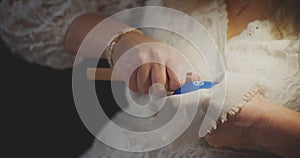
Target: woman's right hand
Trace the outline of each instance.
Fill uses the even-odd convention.
[[[150,92],[156,95],[160,96],[164,95],[168,91],[173,91],[179,88],[185,81],[185,77],[188,72],[192,72],[190,67],[188,61],[184,60],[183,56],[178,53],[175,49],[165,44],[157,42],[157,41],[151,38],[136,32],[131,32],[123,36],[117,43],[113,52],[112,57],[113,62],[115,65],[114,70],[118,75],[121,79],[125,81],[131,90],[139,93],[146,94]],[[200,78],[196,75],[192,75],[192,80],[199,80]],[[155,86],[149,92],[151,86],[157,82],[160,86]],[[144,45],[136,46],[140,44]],[[126,51],[130,49],[127,53]]]
[[[116,78],[123,80],[128,84],[130,89],[136,92],[142,93],[144,94],[149,93],[150,86],[154,83],[159,83],[162,85],[160,89],[154,89],[154,93],[159,94],[164,93],[165,91],[172,91],[180,87],[184,82],[186,73],[191,71],[188,67],[188,63],[173,49],[171,47],[164,44],[148,44],[141,47],[137,47],[131,51],[136,51],[135,55],[122,57],[127,57],[128,59],[119,61],[119,59],[126,51],[135,46],[151,42],[157,42],[157,41],[149,37],[136,32],[131,32],[122,36],[120,40],[116,44],[112,56],[113,63],[116,64],[114,68],[114,72],[117,72],[121,78]],[[95,14],[84,14],[79,17],[71,24],[65,37],[65,47],[68,52],[75,55],[83,40],[94,27],[105,18]],[[134,70],[129,80],[127,76],[132,72],[133,66],[149,61],[150,60],[158,62],[156,63],[149,63],[142,65]],[[111,27],[117,27],[111,30],[118,29],[119,27],[125,25],[117,21],[111,21]],[[94,54],[94,51],[90,51],[93,53],[85,52],[84,57],[98,57],[98,54]],[[107,44],[107,40],[98,39],[96,43],[105,47]],[[104,54],[101,58],[105,58]],[[195,80],[198,79],[195,75]]]

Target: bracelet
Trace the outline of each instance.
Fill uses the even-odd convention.
[[[110,67],[112,68],[114,66],[113,63],[112,59],[112,55],[115,45],[122,37],[123,36],[127,34],[128,33],[132,32],[136,32],[142,34],[143,34],[143,32],[135,28],[127,28],[122,30],[121,31],[121,32],[116,34],[112,36],[111,40],[109,42],[108,46],[106,48],[106,58]]]

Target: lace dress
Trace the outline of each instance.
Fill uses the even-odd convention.
[[[300,111],[300,73],[299,40],[294,40],[293,37],[280,40],[276,39],[270,33],[271,25],[270,21],[255,21],[250,23],[247,28],[238,36],[226,41],[227,21],[226,3],[222,0],[213,0],[206,3],[205,7],[193,7],[187,13],[198,20],[207,30],[211,35],[222,52],[226,61],[227,70],[242,73],[248,73],[258,78],[260,84],[265,92],[265,97],[278,105],[287,107],[291,109]],[[23,57],[28,61],[60,69],[72,66],[74,59],[64,51],[63,45],[64,35],[68,27],[73,20],[80,15],[88,11],[100,13],[104,15],[110,15],[119,11],[127,8],[152,4],[170,6],[182,11],[186,11],[187,6],[171,6],[172,0],[163,2],[159,0],[150,0],[146,1],[132,0],[120,1],[122,0],[103,0],[99,1],[93,0],[84,1],[76,0],[60,0],[44,1],[40,0],[30,1],[18,1],[2,0],[0,4],[0,35],[13,52]],[[211,147],[202,139],[198,137],[198,127],[192,126],[198,124],[196,122],[176,141],[165,147],[151,152],[135,153],[120,151],[107,146],[96,140],[94,144],[82,157],[85,158],[92,158],[109,157],[113,158],[126,157],[132,158],[165,157],[206,157],[210,158],[223,157],[235,157],[239,158],[244,157],[273,157],[267,153],[250,150],[229,149],[225,148],[220,149]],[[186,52],[194,52],[191,47],[173,33],[164,32],[160,30],[144,30],[147,34],[161,41],[177,47],[180,50],[186,50]],[[120,112],[112,119],[116,122],[125,124],[132,128],[136,126],[147,128],[147,125],[154,123],[150,121],[145,124],[136,122],[126,118],[125,112]],[[186,56],[192,63],[201,67],[198,71],[205,80],[210,78],[207,71],[207,67],[191,54],[195,53],[187,53]]]

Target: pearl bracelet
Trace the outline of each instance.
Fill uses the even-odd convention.
[[[106,48],[106,58],[110,67],[112,68],[114,65],[113,66],[112,54],[114,50],[115,45],[122,37],[123,36],[127,34],[128,33],[132,32],[136,32],[142,34],[143,34],[143,32],[135,28],[128,28],[121,30],[121,32],[114,35],[112,37],[109,42],[108,46]]]

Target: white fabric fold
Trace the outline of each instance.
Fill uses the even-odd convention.
[[[224,72],[223,79],[215,86],[211,89],[203,89],[180,95],[175,95],[164,98],[164,102],[154,100],[147,104],[146,109],[148,109],[150,113],[156,113],[154,116],[145,118],[133,116],[130,113],[122,111],[117,116],[113,118],[112,122],[107,123],[100,132],[98,137],[101,141],[110,146],[121,150],[137,152],[154,150],[165,146],[169,144],[176,148],[189,141],[194,139],[198,136],[202,137],[212,130],[216,128],[219,121],[223,122],[227,120],[227,115],[237,113],[240,109],[248,101],[258,92],[258,81],[254,76],[231,72]],[[157,103],[164,103],[163,108],[159,111],[155,112],[147,106],[153,106],[158,107]],[[143,95],[131,95],[128,93],[127,97],[136,97],[131,100],[140,100]],[[136,114],[140,108],[133,112]],[[141,111],[145,114],[145,109]]]

